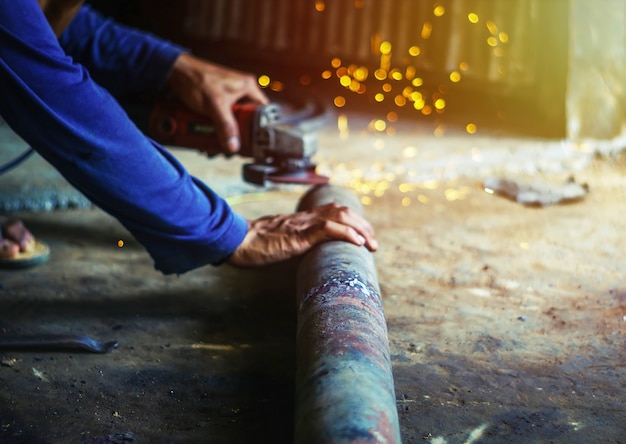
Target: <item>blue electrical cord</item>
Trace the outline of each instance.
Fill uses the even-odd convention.
[[[34,152],[34,148],[28,148],[27,150],[18,156],[14,159],[8,162],[3,165],[0,165],[0,175],[4,174],[17,166],[26,159]]]

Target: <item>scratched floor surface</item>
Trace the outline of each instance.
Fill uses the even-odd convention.
[[[332,128],[321,135],[320,167],[361,196],[366,214],[377,229],[381,249],[375,255],[388,325],[401,430],[404,443],[554,443],[625,442],[626,351],[626,261],[622,260],[626,241],[626,179],[622,162],[596,159],[578,150],[562,152],[563,146],[527,140],[416,136],[409,130],[394,137],[368,133],[366,122],[338,135]],[[119,342],[119,348],[107,354],[38,351],[0,353],[0,442],[23,443],[171,442],[176,443],[291,443],[295,352],[294,263],[257,270],[207,267],[184,275],[165,277],[155,272],[147,255],[118,223],[95,208],[78,210],[20,214],[34,233],[51,246],[51,260],[34,268],[17,271],[0,270],[0,330],[4,333],[76,333]],[[581,202],[534,209],[485,193],[476,183],[492,172],[532,180],[563,181],[571,172],[591,189]],[[224,189],[238,210],[251,217],[294,209],[301,188],[289,188],[258,193],[234,188]],[[236,183],[239,167],[236,160],[199,162],[194,154],[178,153],[203,179]]]

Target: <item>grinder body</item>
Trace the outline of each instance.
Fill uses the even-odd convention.
[[[253,162],[243,166],[243,180],[262,186],[267,180],[275,182],[313,184],[328,183],[328,178],[315,174],[315,165],[311,163],[311,157],[317,150],[317,136],[312,132],[301,131],[297,126],[281,122],[282,110],[276,102],[265,105],[249,103],[234,104],[233,111],[240,131],[240,149],[237,155],[252,158]],[[218,139],[216,126],[211,120],[192,111],[178,102],[157,102],[151,111],[147,134],[161,144],[197,149],[211,156],[223,153]]]

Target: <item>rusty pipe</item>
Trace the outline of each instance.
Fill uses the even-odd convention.
[[[297,444],[326,443],[401,443],[387,331],[380,292],[372,254],[365,248],[344,242],[332,241],[318,245],[305,255],[298,267],[297,286],[298,303],[295,421],[295,440]],[[344,188],[327,185],[312,189],[299,201],[298,210],[306,210],[334,201],[362,214],[362,208],[356,196]]]

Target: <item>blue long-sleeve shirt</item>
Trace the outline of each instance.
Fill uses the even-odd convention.
[[[190,175],[172,155],[137,129],[107,89],[117,93],[157,90],[163,86],[174,61],[182,49],[153,36],[126,28],[103,18],[85,5],[59,40],[54,35],[36,0],[0,0],[0,114],[12,129],[58,170],[72,184],[97,205],[120,221],[152,256],[156,268],[166,274],[181,273],[208,264],[219,264],[241,243],[247,231],[247,221],[232,211],[227,204],[206,185]]]

